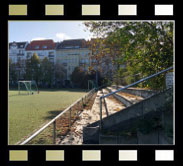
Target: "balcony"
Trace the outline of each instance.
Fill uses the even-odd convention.
[[[80,62],[79,65],[82,66],[86,65],[86,63],[84,62]]]
[[[16,56],[18,54],[13,53],[9,53],[9,56]]]
[[[17,56],[24,56],[26,54],[18,53]]]
[[[49,54],[48,57],[51,58],[51,57],[54,58],[54,55],[53,54]]]

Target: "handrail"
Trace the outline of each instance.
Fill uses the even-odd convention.
[[[81,100],[84,98],[82,97],[80,98],[68,107],[53,119],[45,125],[40,129],[37,131],[27,139],[21,143],[19,144],[22,145],[23,145],[27,143],[39,134],[46,128],[53,123],[59,118],[66,112],[68,111],[76,104]],[[87,93],[89,94],[96,89],[92,89],[92,90]]]
[[[161,74],[174,68],[172,67],[170,67],[166,69],[152,75],[142,79],[134,83],[128,85],[115,91],[108,94],[100,97],[101,98],[105,98],[109,96],[119,92],[120,91],[130,87],[138,84],[149,79]]]
[[[117,93],[128,88],[138,84],[142,82],[150,79],[165,72],[170,70],[173,69],[173,66],[170,67],[159,72],[151,75],[142,79],[140,79],[140,80],[126,86],[110,93],[106,95],[100,97],[100,129],[102,129],[102,99],[106,98],[107,97]]]

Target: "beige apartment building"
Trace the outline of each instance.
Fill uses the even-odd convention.
[[[84,39],[73,39],[71,40],[65,40],[59,44],[58,45],[56,49],[56,63],[63,65],[66,70],[66,80],[70,80],[70,76],[76,67],[82,66],[85,71],[87,71],[90,64],[90,58],[91,52],[87,46],[86,40]]]

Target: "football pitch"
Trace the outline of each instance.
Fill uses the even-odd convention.
[[[9,105],[8,112],[8,123],[9,141],[9,145],[12,145],[23,139],[24,139],[33,132],[52,119],[62,111],[67,108],[67,107],[78,99],[86,94],[86,90],[84,90],[63,89],[65,90],[44,90],[39,92],[41,93],[37,94],[37,93],[29,95],[18,95],[18,91],[16,91],[10,90],[8,94]]]

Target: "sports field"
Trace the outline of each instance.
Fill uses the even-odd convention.
[[[44,124],[49,121],[57,115],[75,101],[86,94],[87,93],[83,90],[78,90],[68,89],[66,90],[46,90],[42,91],[41,90],[39,94],[27,95],[18,95],[18,91],[9,91],[9,110],[8,114],[9,118],[9,143],[10,145],[15,144],[19,141],[23,139],[37,129],[38,129]]]

